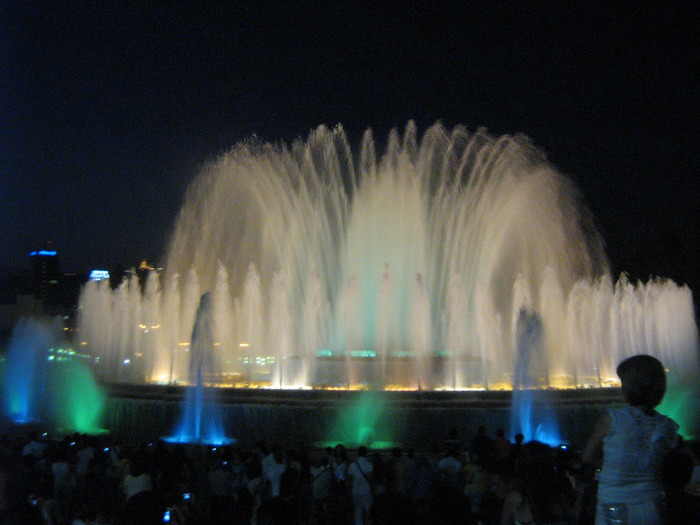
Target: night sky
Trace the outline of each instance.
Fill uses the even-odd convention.
[[[439,119],[448,127],[463,123],[470,131],[485,126],[492,134],[524,133],[546,152],[551,162],[575,181],[596,218],[615,272],[629,271],[635,279],[660,274],[695,287],[700,279],[698,264],[699,86],[695,69],[700,56],[698,15],[676,1],[643,6],[638,2],[587,3],[564,9],[561,2],[456,2],[450,5],[438,2],[222,2],[225,6],[199,2],[25,2],[0,2],[0,269],[28,267],[28,253],[51,239],[66,272],[136,264],[143,258],[162,265],[168,236],[187,187],[202,163],[254,133],[268,141],[303,139],[316,126],[342,123],[356,147],[365,128],[371,127],[377,139],[415,119],[420,132]]]

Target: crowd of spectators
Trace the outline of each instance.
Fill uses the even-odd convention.
[[[103,525],[145,525],[167,523],[182,525],[265,524],[434,524],[593,524],[595,509],[595,470],[584,466],[579,453],[537,442],[524,443],[521,435],[511,442],[499,428],[492,437],[482,426],[464,441],[454,429],[428,451],[347,449],[341,444],[322,450],[302,446],[284,447],[262,443],[215,446],[170,444],[162,441],[137,445],[115,441],[108,436],[71,435],[59,441],[35,432],[16,438],[4,437],[0,443],[0,524]],[[669,458],[666,479],[669,500],[674,502],[670,523],[700,523],[700,450],[696,442],[688,442]]]

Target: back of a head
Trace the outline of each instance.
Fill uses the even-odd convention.
[[[553,456],[554,449],[548,445],[542,442],[533,440],[526,443],[523,447],[522,456],[520,462],[519,468],[527,470],[529,474],[536,472],[549,472],[554,469]]]
[[[666,374],[662,363],[657,359],[648,355],[635,355],[621,362],[616,369],[621,381],[623,394],[626,400],[630,405],[643,407],[651,409],[655,407],[661,402],[666,390]]]

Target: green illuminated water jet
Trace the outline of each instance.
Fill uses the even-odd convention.
[[[667,391],[662,403],[656,410],[661,413],[671,418],[680,425],[680,434],[687,439],[700,439],[700,387],[697,383],[697,377],[688,377],[670,370],[667,375]]]
[[[331,446],[340,443],[350,448],[355,448],[364,445],[371,449],[382,449],[391,448],[399,444],[393,440],[396,423],[392,418],[392,413],[387,410],[386,403],[382,395],[375,391],[364,391],[356,399],[346,406],[341,408],[329,433],[330,439],[316,444],[320,447]]]
[[[84,364],[76,360],[69,360],[52,365],[49,377],[49,384],[51,416],[53,422],[60,430],[92,434],[97,434],[107,432],[100,425],[105,403],[105,396],[95,381],[90,369]]]

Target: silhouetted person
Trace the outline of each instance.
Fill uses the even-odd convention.
[[[472,440],[470,448],[470,455],[472,454],[476,455],[483,464],[489,463],[493,455],[492,442],[491,438],[487,435],[485,426],[481,425],[478,428],[477,434]]]
[[[546,444],[536,441],[531,441],[523,446],[523,452],[517,467],[515,475],[516,480],[514,488],[506,495],[501,516],[501,525],[524,524],[541,524],[562,525],[569,522],[569,512],[574,496],[572,486],[561,470],[557,468],[552,449]]]

